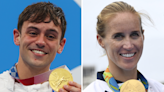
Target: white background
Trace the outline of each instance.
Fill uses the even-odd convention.
[[[143,25],[143,29],[145,30],[144,34],[145,36],[143,53],[141,58],[138,64],[138,70],[146,77],[162,82],[164,82],[164,59],[163,61],[164,53],[164,1],[162,0],[122,0],[125,2],[129,4],[134,7],[137,11],[148,14],[150,16],[154,23],[154,25],[152,24],[145,18],[142,19],[145,24],[146,21],[146,25]],[[82,0],[82,56],[83,66],[96,66],[96,71],[98,71],[105,70],[108,64],[108,61],[106,56],[101,56],[104,55],[103,49],[99,46],[99,45],[96,39],[96,29],[97,17],[98,15],[105,6],[115,1],[116,0]]]

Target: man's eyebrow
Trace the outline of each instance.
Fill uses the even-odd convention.
[[[54,29],[50,29],[46,30],[49,31],[54,32],[58,34],[58,31]]]
[[[32,29],[39,30],[37,27],[31,26],[26,29]]]
[[[26,29],[34,29],[38,31],[40,30],[36,27],[32,26],[31,26]],[[58,34],[58,33],[59,32],[54,29],[47,29],[47,31],[54,32]]]

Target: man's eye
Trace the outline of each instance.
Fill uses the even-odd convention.
[[[55,39],[55,36],[53,35],[48,35],[47,38],[50,39]]]
[[[52,36],[47,36],[50,38],[55,38]]]
[[[32,36],[36,36],[38,34],[35,32],[30,32],[29,34]]]

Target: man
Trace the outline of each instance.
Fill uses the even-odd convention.
[[[35,92],[51,92],[53,91],[50,87],[47,81],[42,82],[37,84],[23,85],[23,81],[22,83],[16,79],[24,80],[49,71],[50,65],[56,55],[56,52],[60,54],[63,50],[66,40],[64,37],[65,32],[66,28],[66,22],[64,14],[61,8],[58,7],[49,2],[48,3],[44,2],[40,2],[29,6],[25,8],[23,12],[20,14],[18,22],[18,29],[14,29],[13,33],[14,35],[14,41],[15,45],[19,46],[19,56],[18,63],[17,63],[8,71],[7,71],[0,75],[0,91],[5,92]],[[67,91],[76,92],[80,92],[81,90],[81,86],[75,82],[69,82],[69,85],[65,85],[64,87],[59,90],[59,92],[69,92]]]

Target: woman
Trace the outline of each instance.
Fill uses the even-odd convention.
[[[146,92],[162,92],[163,86],[162,84],[153,80],[145,78],[138,70],[137,72],[137,64],[141,56],[143,50],[144,34],[143,36],[144,31],[141,24],[142,23],[140,15],[133,7],[124,2],[115,2],[108,5],[102,10],[97,19],[98,19],[97,24],[97,40],[100,45],[106,52],[108,59],[109,64],[106,70],[97,74],[97,80],[90,84],[84,91],[85,92],[120,92],[121,87],[123,83],[127,81],[127,80],[134,79],[141,81],[143,83]]]

